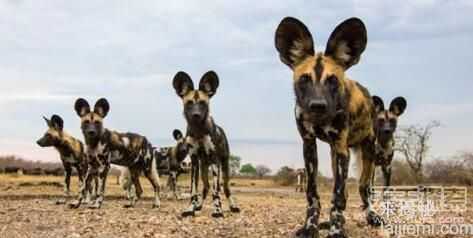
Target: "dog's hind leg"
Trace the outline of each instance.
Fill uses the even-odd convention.
[[[228,199],[230,211],[234,213],[236,213],[240,212],[240,209],[233,197],[231,193],[230,186],[230,172],[229,163],[229,159],[228,157],[222,161],[222,165],[221,167],[222,171],[223,187],[226,198]]]
[[[159,208],[160,206],[160,191],[159,176],[157,168],[157,164],[156,157],[153,157],[151,165],[151,168],[149,168],[145,169],[145,175],[148,179],[150,182],[152,186],[154,191],[154,195],[153,208]]]

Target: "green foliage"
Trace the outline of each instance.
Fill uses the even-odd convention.
[[[248,163],[243,165],[242,164],[240,171],[241,174],[249,176],[253,176],[256,175],[256,169],[252,164]]]

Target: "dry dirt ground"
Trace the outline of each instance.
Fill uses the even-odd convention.
[[[62,196],[62,177],[44,176],[20,176],[0,175],[0,238],[41,237],[202,237],[292,237],[296,229],[300,227],[304,220],[304,214],[306,203],[303,193],[295,193],[292,187],[277,187],[269,180],[256,180],[236,179],[232,182],[235,196],[241,208],[241,213],[233,214],[229,212],[228,205],[224,199],[225,213],[225,219],[215,219],[210,216],[211,208],[209,198],[203,211],[190,218],[181,218],[180,213],[188,204],[188,199],[178,200],[162,198],[162,207],[158,209],[151,209],[151,188],[148,182],[143,180],[145,195],[135,208],[123,208],[123,193],[113,176],[108,180],[107,197],[101,210],[90,210],[84,206],[76,210],[69,209],[64,205],[55,205],[54,201]],[[346,229],[350,237],[388,237],[379,229],[369,228],[362,219],[359,207],[360,203],[355,185],[350,185],[348,206],[346,214],[347,222]],[[322,220],[327,220],[328,211],[331,194],[330,186],[326,185],[321,188],[322,205],[323,209]],[[78,190],[75,177],[72,186],[74,192]],[[326,237],[326,231],[321,231],[321,237]],[[183,186],[186,181],[180,182]],[[469,222],[473,223],[471,216]]]

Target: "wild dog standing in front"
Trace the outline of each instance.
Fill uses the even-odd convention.
[[[62,118],[57,115],[53,115],[50,119],[43,117],[46,122],[48,129],[44,135],[37,141],[37,144],[42,147],[54,147],[59,153],[64,169],[64,192],[66,197],[70,197],[70,182],[73,168],[75,168],[77,172],[80,184],[83,184],[84,179],[87,169],[87,163],[83,143],[79,140],[66,133],[63,129],[64,123]],[[65,199],[60,199],[55,203],[60,204],[65,203]],[[92,189],[89,190],[88,199],[92,194]]]
[[[375,166],[381,166],[384,179],[384,186],[390,186],[391,176],[392,172],[391,163],[393,158],[395,141],[394,140],[394,133],[397,127],[398,118],[405,111],[407,104],[406,98],[401,97],[397,97],[391,101],[388,111],[385,109],[383,100],[377,96],[373,96],[372,99],[375,107],[376,115],[373,122],[373,126],[376,138],[375,143],[375,151],[376,155]],[[374,184],[374,179],[375,173],[373,173],[372,184]]]
[[[187,128],[186,137],[187,142],[191,147],[189,153],[191,157],[191,206],[182,213],[183,216],[189,216],[194,215],[196,211],[200,210],[209,190],[208,171],[209,165],[213,176],[213,203],[214,209],[212,213],[212,217],[223,217],[223,212],[219,193],[220,191],[220,172],[222,172],[224,192],[230,204],[230,212],[239,212],[240,210],[231,196],[231,192],[229,186],[230,173],[229,168],[229,145],[223,129],[216,124],[210,115],[209,106],[209,100],[215,94],[219,84],[217,73],[210,71],[203,75],[200,81],[198,90],[194,90],[194,85],[189,75],[184,72],[178,72],[173,79],[173,86],[177,94],[183,99],[184,116],[188,124]],[[202,200],[199,204],[198,193],[199,163],[201,167],[203,185]]]
[[[318,237],[319,232],[320,200],[317,190],[317,180],[318,162],[316,138],[330,144],[333,175],[335,180],[330,218],[330,228],[328,237],[347,237],[344,228],[345,219],[343,213],[346,207],[346,181],[348,173],[350,153],[348,148],[354,148],[363,162],[363,176],[370,175],[374,167],[373,150],[374,132],[372,126],[374,108],[368,91],[356,81],[351,80],[345,75],[345,71],[358,62],[362,53],[365,49],[367,42],[366,28],[361,20],[356,18],[350,18],[337,26],[330,36],[324,53],[318,53],[314,52],[313,40],[310,32],[302,22],[292,17],[286,17],[280,23],[275,34],[275,45],[279,53],[280,60],[293,70],[293,84],[296,97],[295,114],[298,129],[303,141],[303,151],[308,180],[306,193],[308,204],[306,220],[304,226],[295,234],[299,237]],[[359,187],[365,209],[370,207],[368,198],[369,180],[361,179]],[[374,212],[370,212],[370,217],[379,218]]]
[[[90,184],[91,177],[98,176],[99,182],[98,196],[90,208],[100,208],[104,198],[106,180],[111,163],[127,167],[130,171],[131,179],[135,185],[136,189],[136,196],[130,200],[130,204],[125,207],[133,207],[138,199],[142,194],[142,190],[139,184],[139,176],[142,171],[153,186],[154,192],[154,198],[153,207],[160,207],[159,192],[159,178],[156,167],[156,160],[153,154],[153,150],[152,146],[144,136],[132,133],[120,133],[106,129],[103,125],[103,120],[109,112],[109,104],[107,100],[103,98],[99,99],[96,103],[92,112],[88,103],[85,99],[80,98],[75,101],[75,109],[81,120],[81,129],[84,135],[86,147],[86,153],[89,165],[85,179],[85,186],[83,186],[77,202],[69,205],[73,208],[79,207],[85,195],[85,191]]]
[[[162,175],[164,174],[168,174],[168,180],[167,184],[176,199],[178,199],[177,188],[177,178],[182,171],[181,164],[187,156],[189,150],[189,146],[186,142],[185,138],[180,130],[176,129],[173,132],[173,136],[176,141],[176,145],[169,147],[162,147],[154,151],[154,153],[157,163],[158,174]],[[134,189],[130,179],[129,180],[130,174],[126,168],[121,170],[120,181],[122,181],[123,189],[127,191],[129,198],[134,193]]]

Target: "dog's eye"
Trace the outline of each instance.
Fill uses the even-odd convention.
[[[327,86],[328,85],[331,90],[336,90],[338,87],[338,80],[336,76],[332,75],[330,76],[326,79]]]
[[[381,118],[379,119],[378,120],[378,124],[383,124],[385,120],[383,119],[385,118]]]
[[[396,124],[396,120],[393,118],[392,117],[389,121],[391,125],[392,123],[392,125]]]
[[[88,124],[90,123],[90,120],[87,119],[83,121],[83,123]]]
[[[302,75],[299,79],[299,83],[301,84],[304,84],[310,82],[311,80],[310,76],[306,74]]]

